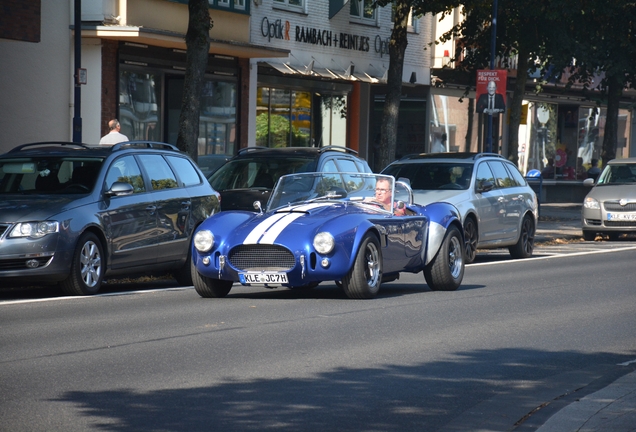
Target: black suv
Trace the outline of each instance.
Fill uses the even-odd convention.
[[[243,210],[254,211],[254,201],[260,201],[264,207],[277,180],[283,175],[302,172],[359,172],[368,173],[372,172],[367,163],[353,150],[337,146],[327,146],[318,148],[308,147],[267,148],[263,147],[248,147],[240,150],[236,156],[226,163],[209,177],[210,185],[221,194],[221,200],[222,210]]]
[[[30,284],[40,285],[58,283],[67,295],[84,295],[97,293],[105,277],[145,273],[170,272],[180,284],[191,285],[190,262],[191,236],[196,226],[209,216],[219,211],[219,195],[209,184],[198,167],[188,156],[169,144],[151,142],[131,141],[109,146],[93,146],[63,142],[46,142],[21,145],[0,156],[0,281],[3,285]]]

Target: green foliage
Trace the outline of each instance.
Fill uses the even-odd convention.
[[[308,134],[291,125],[289,120],[283,116],[279,115],[272,115],[270,116],[266,113],[261,113],[256,118],[256,141],[262,143],[270,144],[271,147],[279,148],[280,147],[287,147],[289,142],[290,127],[291,127],[292,141],[291,146],[299,146],[306,142],[308,138]]]
[[[165,189],[173,188],[177,188],[178,186],[175,180],[173,179],[166,179],[154,180],[155,179],[151,180],[152,186],[154,190]]]

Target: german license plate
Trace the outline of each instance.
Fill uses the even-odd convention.
[[[632,212],[628,213],[607,213],[607,220],[610,221],[635,221],[636,219],[636,214],[635,212]]]
[[[250,272],[246,273],[240,273],[239,276],[240,282],[247,285],[256,284],[264,284],[272,286],[275,285],[280,285],[288,283],[287,275],[286,273],[268,272]]]

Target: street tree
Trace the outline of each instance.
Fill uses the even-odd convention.
[[[188,4],[189,18],[188,27],[185,39],[187,48],[186,59],[186,68],[184,80],[184,85],[177,140],[177,147],[188,154],[196,161],[198,156],[197,145],[199,130],[200,106],[200,97],[203,88],[205,73],[208,62],[208,58],[210,43],[209,33],[212,23],[209,12],[209,5],[208,0],[189,0]]]
[[[395,159],[400,102],[402,89],[402,79],[405,53],[408,44],[407,33],[409,14],[419,17],[427,13],[437,14],[443,12],[449,13],[460,1],[450,0],[378,0],[373,3],[373,7],[388,6],[392,7],[393,27],[389,42],[389,66],[387,74],[387,91],[381,124],[379,165],[383,168]]]

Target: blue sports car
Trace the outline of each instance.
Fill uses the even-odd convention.
[[[416,273],[423,271],[426,282],[431,290],[456,290],[460,285],[464,275],[463,231],[458,210],[448,203],[434,203],[423,206],[413,203],[409,182],[397,181],[391,176],[361,173],[302,173],[282,176],[273,190],[266,209],[261,208],[261,202],[254,202],[255,211],[231,211],[218,213],[205,220],[197,229],[194,235],[192,257],[192,276],[195,289],[203,297],[225,297],[236,282],[246,286],[304,288],[311,288],[324,281],[335,281],[349,298],[374,298],[381,283],[398,279],[400,272]]]

